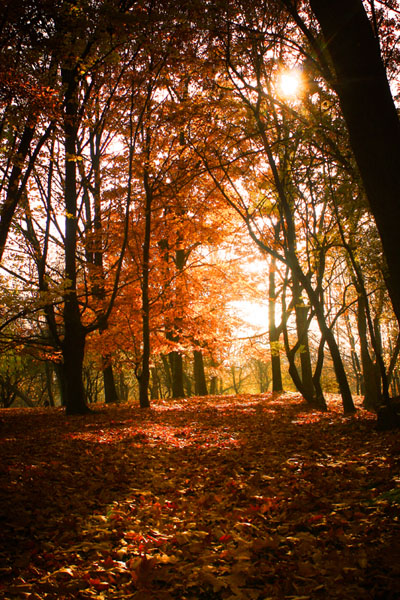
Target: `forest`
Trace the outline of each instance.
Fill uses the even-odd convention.
[[[0,66],[1,90],[1,171],[0,248],[1,262],[0,385],[2,406],[65,406],[68,414],[85,414],[92,404],[134,400],[146,408],[155,399],[206,395],[298,391],[310,406],[327,409],[325,393],[340,393],[345,414],[355,411],[353,395],[362,395],[364,407],[376,411],[400,393],[398,368],[400,299],[398,238],[399,130],[397,111],[399,10],[397,2],[351,2],[333,22],[326,2],[262,1],[248,6],[247,2],[91,1],[3,0]],[[245,320],[265,312],[255,329]],[[390,409],[390,423],[396,423],[395,409]]]
[[[400,359],[400,169],[399,74],[400,4],[396,0],[9,0],[0,0],[0,490],[0,600],[395,600],[400,597],[399,491]]]

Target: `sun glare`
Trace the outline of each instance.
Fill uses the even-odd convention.
[[[300,71],[294,69],[290,69],[292,70],[285,71],[280,74],[278,81],[278,85],[280,93],[285,97],[294,98],[300,94],[302,86],[302,80]]]

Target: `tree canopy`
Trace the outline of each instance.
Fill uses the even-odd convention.
[[[385,403],[390,424],[398,419],[389,397],[399,395],[398,371],[400,294],[397,224],[399,220],[400,131],[397,110],[399,13],[395,2],[350,0],[333,7],[327,0],[249,2],[80,0],[13,2],[2,0],[3,17],[0,33],[0,194],[1,320],[0,325],[2,406],[30,397],[33,404],[62,404],[69,413],[86,413],[91,403],[102,400],[109,403],[135,396],[145,408],[153,398],[213,393],[297,389],[311,406],[326,410],[326,392],[338,391],[346,414],[355,411],[353,394],[363,395],[365,406],[376,411]],[[234,307],[265,305],[265,326],[255,331],[245,327]]]

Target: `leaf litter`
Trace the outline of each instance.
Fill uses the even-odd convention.
[[[83,417],[66,417],[60,409],[25,409],[1,410],[0,599],[89,600],[219,600],[394,599],[400,597],[400,553],[399,532],[400,498],[399,440],[397,432],[377,433],[374,429],[374,416],[360,408],[355,417],[343,417],[337,397],[330,397],[330,412],[320,413],[307,409],[298,394],[215,397],[155,401],[149,411],[131,405],[101,406],[96,413]]]

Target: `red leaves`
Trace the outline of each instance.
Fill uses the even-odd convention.
[[[266,397],[193,400],[177,403],[161,402],[145,413],[133,407],[104,407],[101,413],[68,421],[58,412],[2,411],[4,438],[2,444],[4,459],[0,484],[5,492],[0,508],[5,515],[4,544],[0,548],[6,586],[0,589],[1,600],[14,594],[24,598],[51,600],[58,596],[70,600],[108,599],[193,600],[208,596],[216,600],[315,597],[368,600],[400,592],[397,547],[399,516],[397,486],[399,446],[395,432],[381,436],[372,431],[367,413],[348,420],[334,410],[326,415],[305,412],[291,395],[290,405],[284,396],[273,403]]]
[[[231,535],[229,534],[222,534],[224,535],[220,536],[219,541],[223,543],[227,542],[233,539]]]

